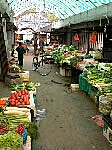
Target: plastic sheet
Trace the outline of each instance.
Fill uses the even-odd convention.
[[[91,92],[92,91],[92,87],[91,84],[88,83],[88,78],[84,77],[84,75],[82,74],[80,74],[79,79],[79,86],[80,90],[84,91],[88,93],[89,96]]]
[[[99,127],[104,128],[104,121],[102,119],[102,115],[97,115],[95,116],[94,117],[93,115],[92,120],[94,120]]]

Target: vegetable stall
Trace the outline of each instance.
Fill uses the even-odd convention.
[[[31,150],[31,142],[33,139],[37,139],[39,136],[39,130],[37,124],[34,122],[32,122],[32,117],[35,117],[36,113],[37,102],[36,93],[36,87],[41,85],[39,83],[25,82],[20,84],[15,84],[11,85],[10,90],[11,88],[11,95],[10,93],[9,97],[5,97],[0,99],[0,149],[7,150],[11,149],[16,150]],[[34,113],[34,115],[33,116],[31,112],[32,109]]]
[[[75,79],[77,76],[77,82],[75,83],[79,83],[79,86],[78,86],[80,90],[86,92],[86,94],[92,98],[97,105],[99,110],[99,111],[103,116],[104,123],[103,134],[108,140],[112,145],[112,142],[112,96],[112,63],[103,63],[103,59],[102,54],[99,50],[90,51],[88,55],[78,50],[73,46],[61,45],[51,53],[52,57],[53,57],[56,64],[62,69],[58,70],[60,71],[60,75],[67,76],[67,74],[65,73],[68,66],[69,66],[69,70],[71,70],[71,76],[73,76]],[[73,75],[73,70],[75,70],[75,78]],[[102,60],[102,62],[98,62],[98,60]],[[77,84],[74,84],[74,87],[77,86]]]

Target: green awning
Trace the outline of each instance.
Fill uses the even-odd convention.
[[[50,13],[52,13],[57,17],[61,19],[65,19],[71,16],[78,14],[82,12],[84,12],[93,8],[96,8],[102,5],[108,4],[108,3],[112,2],[112,0],[8,0],[9,6],[12,7],[13,11],[14,11],[16,16],[27,10],[32,8],[36,8],[42,10],[44,10]]]

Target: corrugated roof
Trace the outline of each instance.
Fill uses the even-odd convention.
[[[65,19],[71,16],[78,14],[82,12],[84,12],[93,8],[96,8],[102,5],[112,2],[112,0],[8,0],[10,7],[12,7],[13,11],[14,11],[16,16],[20,14],[26,10],[33,8],[38,8],[36,9],[44,10],[50,13],[52,13],[57,17],[61,19]]]

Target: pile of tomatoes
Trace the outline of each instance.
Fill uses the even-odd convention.
[[[8,99],[10,103],[11,106],[17,106],[15,107],[22,105],[30,105],[30,96],[29,92],[25,89],[24,89],[22,90],[21,90],[17,92],[11,93],[11,95]]]

